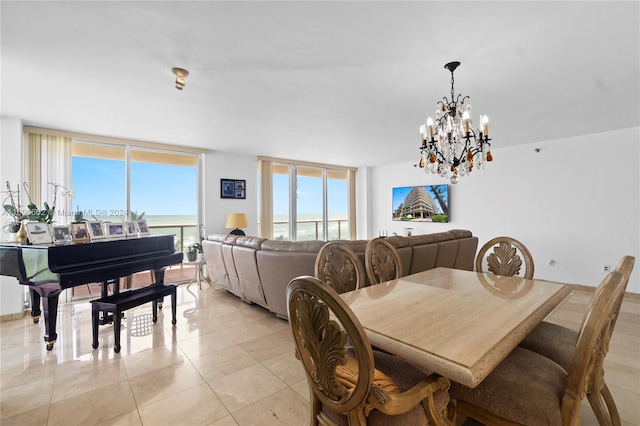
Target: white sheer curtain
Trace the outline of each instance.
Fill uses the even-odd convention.
[[[67,224],[71,222],[73,217],[73,200],[67,195],[67,189],[71,190],[71,145],[72,139],[68,137],[38,134],[34,133],[25,133],[25,180],[28,186],[31,199],[41,210],[45,201],[52,207],[55,199],[56,205],[54,223]],[[57,190],[57,194],[53,194],[56,186],[60,185]]]

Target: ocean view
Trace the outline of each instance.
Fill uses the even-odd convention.
[[[297,241],[322,240],[323,226],[321,214],[299,214],[297,226]],[[342,239],[349,239],[349,234],[347,214],[329,214],[328,225],[328,234],[329,240]],[[273,239],[280,239],[289,240],[289,226],[288,221],[289,215],[283,214],[280,215],[274,214]]]
[[[198,241],[197,215],[149,215],[145,214],[143,218],[147,221],[152,234],[175,234],[176,248],[185,247]],[[315,214],[299,214],[298,218],[297,241],[304,241],[322,239],[322,222],[321,215]],[[348,239],[349,233],[346,213],[329,215],[328,231],[329,239]],[[289,232],[288,215],[284,214],[274,214],[273,239],[289,240]],[[85,220],[99,220],[103,222],[123,222],[124,218],[120,216],[94,216],[85,216]]]
[[[171,234],[175,235],[175,244],[177,250],[188,245],[198,242],[198,238],[197,215],[149,215],[145,214],[142,218],[146,220],[152,234]],[[96,215],[88,216],[85,215],[84,220],[98,220],[104,222],[114,222],[112,223],[124,222],[124,216],[100,216]]]

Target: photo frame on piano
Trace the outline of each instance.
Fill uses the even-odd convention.
[[[91,221],[87,223],[89,232],[90,240],[94,240],[103,239],[108,237],[104,230],[102,222],[98,221]]]
[[[108,237],[114,239],[121,238],[125,238],[126,236],[125,224],[123,223],[111,223],[107,224],[107,231]]]
[[[132,221],[128,221],[125,223],[125,227],[126,235],[129,236],[137,236],[137,230],[136,223]]]
[[[61,244],[68,243],[72,242],[71,230],[69,225],[55,225],[51,228],[53,228],[53,242],[56,244]]]
[[[29,240],[32,244],[49,244],[53,242],[52,237],[49,229],[49,225],[45,223],[39,222],[27,222],[25,225],[28,234]]]
[[[139,235],[149,235],[150,233],[147,223],[145,219],[141,219],[136,221],[136,225],[138,232]]]
[[[72,240],[75,242],[89,242],[89,233],[88,229],[87,222],[72,222],[71,226],[72,236]]]

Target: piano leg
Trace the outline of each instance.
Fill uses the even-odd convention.
[[[31,316],[34,324],[40,323],[39,322],[39,321],[41,313],[40,306],[41,298],[39,294],[32,288],[30,289],[31,297]]]
[[[61,291],[60,287],[56,282],[51,284],[44,284],[37,286],[30,286],[33,297],[33,293],[37,294],[37,299],[42,300],[44,314],[45,330],[44,340],[48,351],[52,350],[53,346],[57,339],[56,327],[57,321],[57,315],[59,295]]]

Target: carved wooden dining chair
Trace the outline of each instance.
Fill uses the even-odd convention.
[[[365,264],[367,276],[371,284],[375,284],[399,278],[403,276],[403,269],[399,254],[393,245],[381,238],[373,238],[367,243],[365,251]]]
[[[310,390],[310,425],[362,425],[369,424],[392,425],[452,425],[455,420],[455,408],[451,406],[448,394],[449,380],[435,374],[427,375],[389,353],[373,351],[362,326],[349,307],[335,290],[315,277],[303,276],[294,279],[288,284],[287,293],[289,322],[296,348],[296,356],[303,364]],[[351,346],[346,345],[348,336]]]
[[[575,351],[579,335],[578,331],[551,322],[543,321],[520,343],[521,347],[540,354],[554,361],[568,371]],[[607,410],[614,425],[620,425],[620,417],[612,396],[604,380],[604,374],[600,374],[602,381],[592,381],[587,391],[587,397],[598,419],[605,418]],[[634,256],[624,256],[614,270],[623,274],[623,278],[620,284],[622,288],[615,306],[607,340],[610,340],[635,261]],[[603,290],[603,283],[597,288],[592,296],[586,313],[583,318],[580,328],[584,326],[589,314],[592,310],[599,293]],[[603,402],[606,407],[606,412],[603,407]],[[600,424],[607,424],[601,420]]]
[[[475,389],[451,382],[450,396],[457,399],[457,412],[489,425],[549,425],[576,426],[580,424],[580,409],[582,400],[587,396],[593,383],[603,383],[603,363],[609,347],[610,330],[614,323],[616,308],[625,277],[622,272],[613,271],[604,280],[579,333],[573,355],[566,371],[559,364],[540,354],[518,347],[511,352]],[[603,411],[596,414],[600,425],[615,425],[613,417],[605,412],[606,406],[598,405]]]
[[[330,286],[338,293],[342,293],[364,287],[365,283],[365,271],[362,263],[355,252],[348,246],[342,243],[333,241],[326,244],[320,249],[316,258],[315,267],[315,276]]]
[[[534,274],[534,263],[533,258],[526,246],[519,241],[511,237],[501,236],[492,239],[482,246],[478,253],[475,263],[475,268],[477,272],[489,271],[496,275],[509,276],[521,275],[522,264],[524,259],[525,268],[522,274],[523,278],[532,279]],[[484,266],[486,263],[486,270]]]

